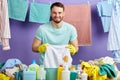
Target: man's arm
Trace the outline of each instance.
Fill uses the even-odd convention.
[[[79,48],[78,45],[78,39],[76,37],[76,39],[70,42],[70,44],[74,46],[76,50],[77,53]]]
[[[42,43],[41,40],[40,40],[36,38],[34,38],[32,45],[32,51],[34,52],[38,52],[38,48],[41,44]]]

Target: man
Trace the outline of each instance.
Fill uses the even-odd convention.
[[[77,33],[75,27],[71,25],[70,24],[63,21],[63,18],[65,14],[64,10],[65,10],[64,6],[63,4],[59,2],[56,2],[52,4],[50,9],[51,9],[50,15],[52,19],[51,21],[47,23],[40,26],[37,31],[35,37],[33,41],[32,48],[33,51],[35,52],[44,53],[46,50],[46,48],[49,44],[52,45],[67,45],[69,46],[65,46],[70,49],[70,52],[73,56],[78,50],[78,46]],[[48,45],[47,44],[48,42]]]

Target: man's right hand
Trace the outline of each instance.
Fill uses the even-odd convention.
[[[46,47],[50,44],[43,44],[38,47],[38,52],[41,53],[45,53],[46,49]]]

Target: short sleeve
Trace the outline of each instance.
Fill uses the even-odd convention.
[[[77,36],[77,31],[75,27],[73,25],[73,29],[72,27],[71,32],[70,41],[72,41],[76,39],[78,35]]]
[[[43,36],[42,32],[41,27],[39,27],[36,32],[35,37],[40,40],[42,40],[42,36]]]

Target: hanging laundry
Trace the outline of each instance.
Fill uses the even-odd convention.
[[[111,50],[114,56],[114,59],[115,61],[120,63],[120,35],[119,37],[120,31],[120,1],[116,1],[113,9],[111,19],[110,30],[108,36],[108,41],[107,48],[110,52]]]
[[[112,11],[112,4],[108,3],[108,1],[101,1],[103,2],[99,2],[97,5],[97,8],[99,16],[101,19],[104,32],[109,32],[110,24],[111,17]]]
[[[110,29],[108,37],[108,44],[107,49],[110,50],[120,50],[120,38],[119,33],[120,35],[120,12],[119,8],[120,10],[120,6],[117,10],[115,9],[113,10],[111,20]]]
[[[66,5],[65,8],[65,14],[64,21],[65,21],[72,24],[76,27],[78,34],[78,42],[79,46],[88,46],[92,44],[91,35],[91,9],[89,4],[83,4],[79,5]]]
[[[114,56],[114,61],[118,63],[120,63],[120,50],[113,50],[112,53]]]
[[[7,0],[0,0],[0,45],[2,45],[3,50],[9,50],[10,49],[9,40],[11,38],[10,29],[9,19],[8,14],[8,7]]]
[[[59,46],[53,45],[49,45],[47,48],[46,53],[45,51],[44,64],[45,68],[58,68],[58,67],[61,63],[63,65],[67,64],[69,67],[71,66],[72,62],[72,57],[71,57],[69,49],[65,48],[67,46],[65,45]],[[66,63],[63,61],[63,57],[65,56],[68,56],[68,62]]]
[[[9,14],[9,18],[21,21],[25,21],[26,16],[28,7],[28,1],[26,0],[8,0],[8,8]]]
[[[29,21],[31,22],[44,23],[49,22],[50,16],[50,5],[46,4],[43,4],[32,2],[30,6],[30,14]]]

